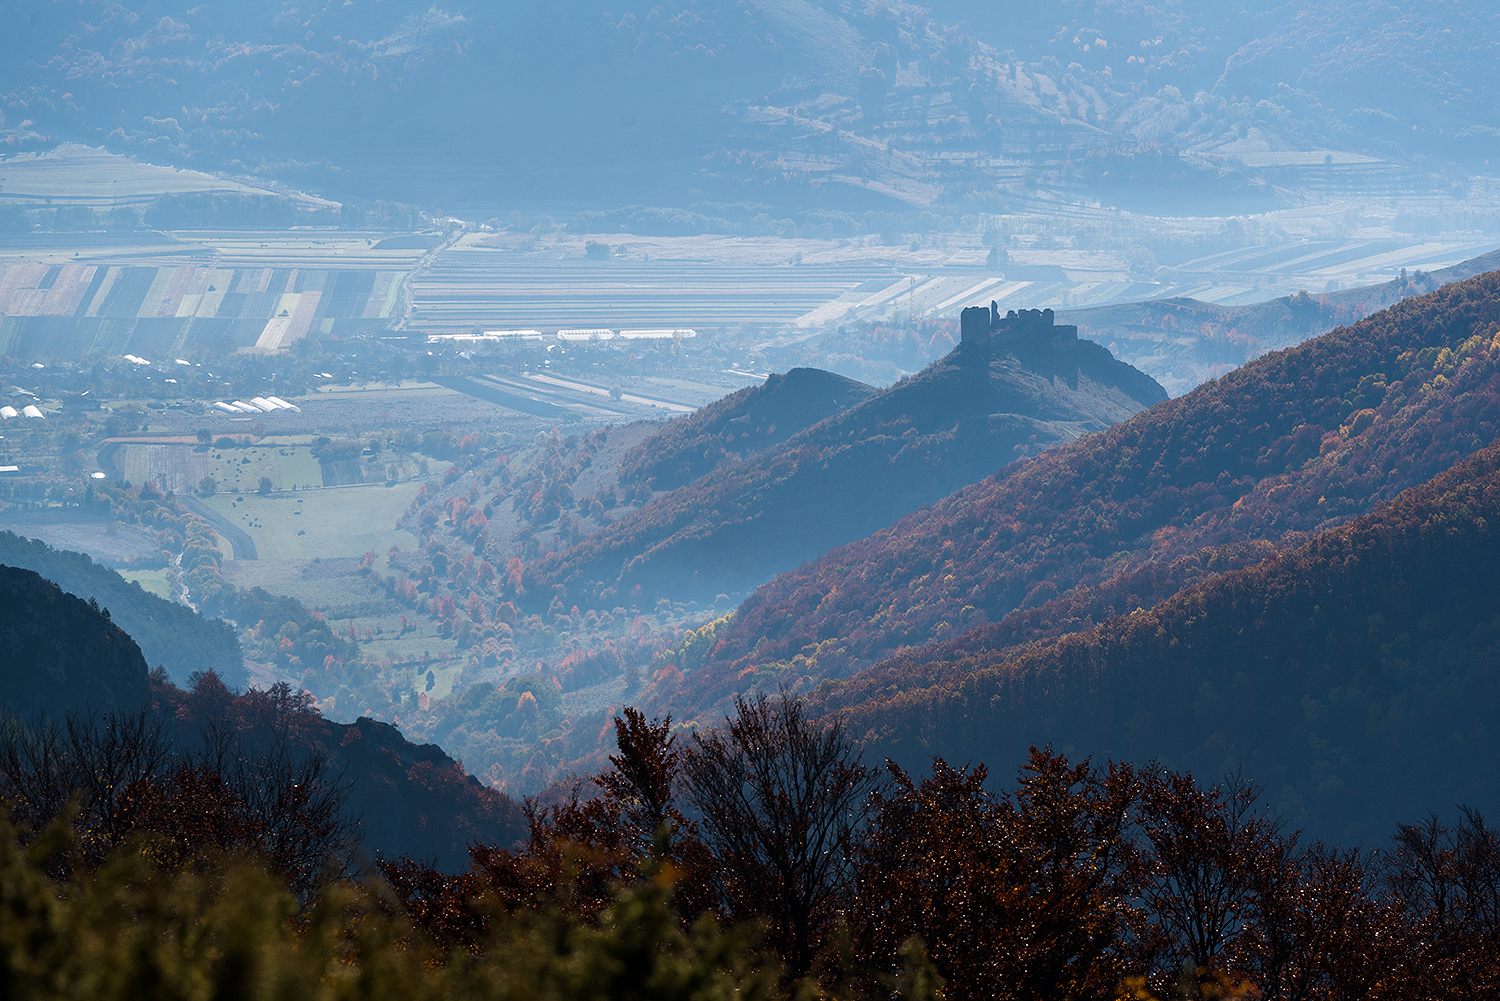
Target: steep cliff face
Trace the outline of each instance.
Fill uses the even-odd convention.
[[[134,712],[145,706],[149,695],[148,667],[136,642],[108,618],[108,611],[69,593],[32,571],[0,565],[0,650],[4,650],[4,661],[0,668],[0,698],[9,712],[26,715],[42,710],[55,717],[71,712]]]

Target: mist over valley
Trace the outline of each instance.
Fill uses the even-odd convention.
[[[1493,602],[1500,389],[1500,13],[1434,0],[1324,4],[771,0],[540,4],[121,5],[82,0],[14,9],[0,38],[0,626],[7,656],[0,693],[0,924],[31,922],[0,974],[38,996],[135,997],[138,984],[249,984],[264,992],[418,996],[1443,997],[1497,984],[1500,651]]]

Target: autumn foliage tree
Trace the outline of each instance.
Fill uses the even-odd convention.
[[[1122,952],[1130,928],[1129,883],[1135,856],[1125,832],[1139,789],[1134,770],[1121,765],[1096,770],[1087,762],[1075,765],[1053,752],[1034,750],[1012,796],[985,790],[986,768],[957,769],[935,758],[930,776],[918,784],[894,763],[887,763],[891,782],[874,796],[871,822],[860,844],[858,916],[861,941],[878,964],[893,967],[904,942],[919,935],[946,983],[948,998],[1112,997],[1126,971]]]
[[[300,897],[310,896],[325,877],[345,871],[352,863],[356,843],[354,821],[344,809],[348,783],[316,748],[298,749],[285,740],[250,741],[219,718],[204,722],[197,745],[186,745],[174,736],[167,720],[147,709],[132,715],[108,715],[98,720],[70,716],[62,721],[0,718],[0,800],[23,831],[34,835],[65,817],[75,834],[71,856],[58,862],[65,869],[92,869],[133,837],[146,837],[151,857],[168,868],[186,865],[205,852],[252,854]]]
[[[874,778],[837,721],[815,721],[806,716],[801,704],[784,692],[774,699],[763,695],[736,703],[737,714],[720,729],[694,735],[694,747],[686,762],[686,778],[707,845],[717,863],[716,876],[729,920],[766,920],[769,940],[795,977],[807,974],[853,889],[852,842],[862,820]]]

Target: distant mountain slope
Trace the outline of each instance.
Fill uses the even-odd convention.
[[[1179,297],[1107,305],[1061,312],[1058,320],[1079,325],[1080,335],[1106,345],[1120,358],[1156,375],[1171,393],[1180,393],[1266,352],[1293,346],[1409,297],[1424,294],[1450,282],[1467,279],[1500,268],[1500,250],[1428,273],[1417,273],[1375,285],[1274,299],[1243,306],[1227,306]]]
[[[812,683],[825,676],[844,676],[881,658],[1051,600],[1080,586],[1097,585],[1198,550],[1263,540],[1281,547],[1360,515],[1494,441],[1500,426],[1500,273],[1490,273],[1401,303],[1350,327],[1264,358],[1110,429],[1016,464],[864,540],[837,549],[762,586],[744,605],[686,691],[658,696],[681,713],[710,706],[751,684]],[[1140,594],[1147,606],[1172,592]],[[1245,546],[1239,559],[1257,558],[1258,550]]]
[[[1447,155],[1488,156],[1497,138],[1495,82],[1483,69],[1500,59],[1500,12],[1490,5],[1450,5],[1437,0],[1401,3],[1390,0],[1347,0],[1283,7],[1256,38],[1247,42],[1224,63],[1220,83],[1226,90],[1243,95],[1269,95],[1286,87],[1317,96],[1320,103],[1355,129],[1370,147],[1410,147],[1411,132],[1418,131]],[[1388,86],[1393,78],[1403,81],[1399,89]]]
[[[1011,186],[1016,177],[940,155],[958,148],[1032,162],[1048,183],[1161,206],[1208,197],[1219,207],[1269,204],[1272,187],[1236,162],[1240,153],[1331,148],[1411,160],[1417,154],[1486,162],[1498,128],[1493,64],[1500,20],[1482,5],[1365,3],[1224,6],[1210,3],[1080,5],[1057,0],[1021,7],[948,0],[925,6],[811,0],[509,4],[389,2],[290,7],[221,0],[207,4],[84,1],[67,6],[32,4],[17,9],[0,38],[0,134],[12,149],[74,139],[169,162],[275,177],[340,197],[389,198],[501,212],[511,200],[574,208],[721,201],[817,203],[818,209],[966,203],[978,184]]]
[[[1166,396],[1153,380],[1115,360],[1099,345],[1080,341],[1065,349],[1030,341],[992,352],[966,344],[919,373],[749,459],[723,465],[705,477],[672,492],[566,550],[527,564],[523,578],[528,602],[548,602],[557,594],[566,602],[610,605],[632,598],[708,596],[752,586],[831,547],[855,539],[1006,464],[1018,454],[1037,451],[1122,420]]]
[[[222,620],[205,618],[189,607],[165,600],[148,592],[111,569],[94,563],[86,554],[54,549],[39,541],[0,530],[0,564],[30,569],[83,599],[93,598],[109,610],[114,621],[132,636],[150,666],[162,666],[181,684],[195,671],[213,670],[232,686],[243,685],[248,678],[239,641],[233,629]]]
[[[772,373],[763,384],[740,390],[686,416],[671,421],[649,439],[627,452],[621,461],[619,481],[624,485],[642,483],[657,491],[673,490],[712,470],[727,457],[761,451],[878,392],[874,387],[819,369],[794,367],[783,374]]]
[[[1500,732],[1492,725],[1500,705],[1500,610],[1500,449],[1492,446],[1351,524],[1324,532],[1255,566],[1207,578],[1162,602],[1065,637],[1003,653],[981,651],[949,660],[925,650],[904,654],[823,693],[818,708],[842,714],[851,733],[864,734],[871,750],[919,767],[934,753],[953,761],[984,760],[1000,770],[1024,759],[1028,746],[1050,743],[1069,752],[1164,764],[1216,776],[1242,762],[1290,826],[1349,844],[1380,838],[1390,816],[1419,816],[1465,803],[1491,813],[1500,806]]]
[[[0,565],[0,650],[4,650],[3,677],[0,698],[4,710],[24,717],[40,712],[58,716],[68,713],[136,712],[146,705],[149,695],[146,663],[137,644],[97,606],[72,595],[30,570]]]

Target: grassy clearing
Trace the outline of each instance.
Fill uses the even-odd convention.
[[[173,598],[166,570],[162,569],[154,570],[122,570],[117,572],[128,581],[133,581],[145,590],[157,596],[169,600]]]
[[[207,460],[205,475],[214,477],[220,492],[253,491],[257,489],[262,476],[269,478],[275,490],[305,489],[322,486],[322,477],[317,459],[304,447],[267,439],[255,447],[223,449],[215,448],[203,454]]]
[[[293,598],[325,613],[336,607],[371,603],[383,597],[354,571],[355,562],[342,560],[314,563],[303,560],[263,559],[251,561],[228,561],[224,568],[224,577],[236,586],[247,589],[258,586],[270,592]]]
[[[417,541],[413,535],[394,526],[421,486],[408,481],[391,487],[366,486],[274,493],[265,497],[248,491],[236,496],[220,493],[204,502],[247,532],[254,541],[260,558],[267,560],[310,560],[361,556],[370,550],[382,556],[393,546],[414,547]]]

